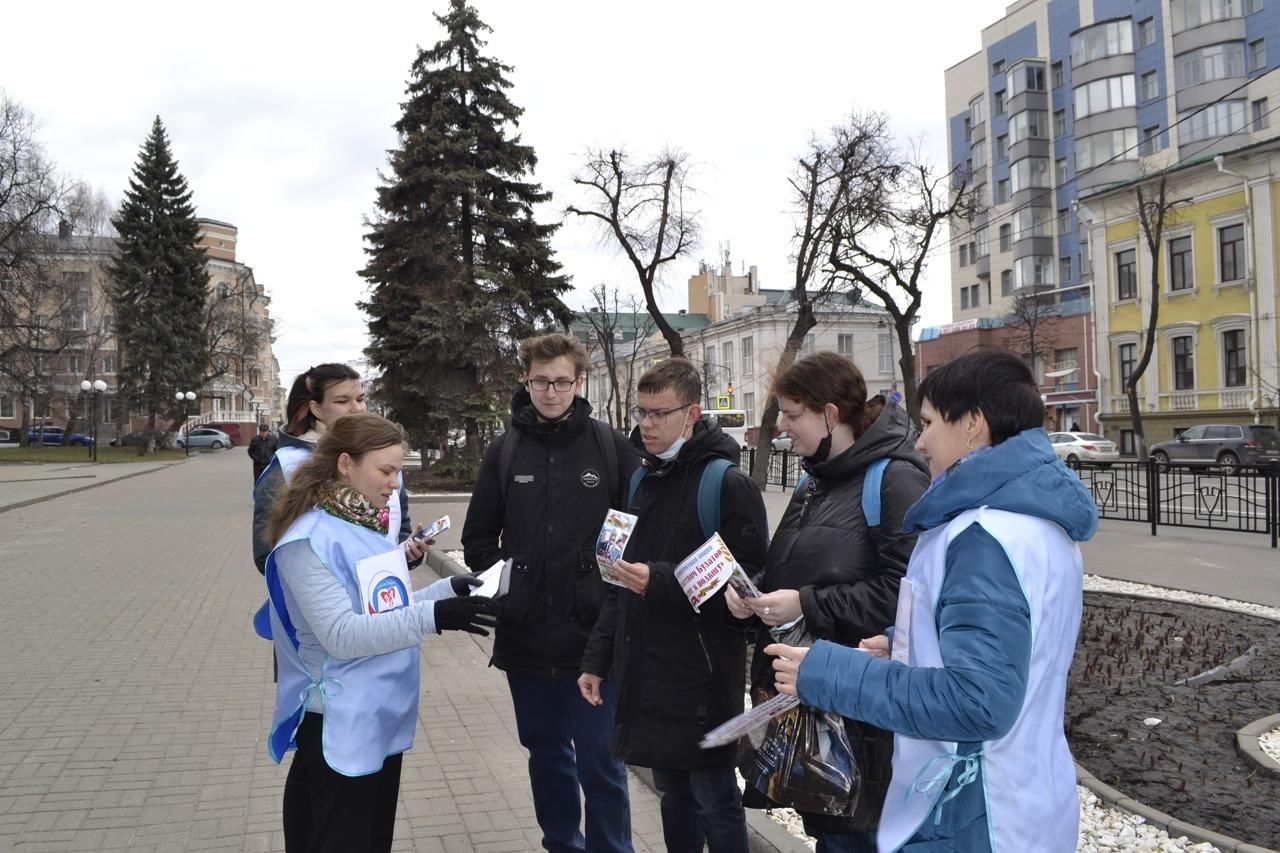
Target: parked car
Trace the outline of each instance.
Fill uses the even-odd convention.
[[[121,437],[113,438],[110,442],[111,446],[128,446],[136,447],[145,444],[149,435],[154,437],[157,447],[166,447],[166,434],[162,431],[158,430],[149,432],[144,430],[140,431],[131,432]]]
[[[65,444],[72,446],[85,446],[94,444],[93,437],[84,433],[74,432],[68,435],[63,428],[49,425],[29,427],[27,434],[27,444],[34,444],[38,442],[47,446],[60,446]]]
[[[1217,466],[1227,473],[1234,473],[1242,467],[1257,467],[1280,461],[1280,431],[1269,425],[1210,424],[1195,426],[1186,430],[1172,440],[1156,443],[1150,449],[1150,459],[1160,466],[1183,465],[1190,467]]]
[[[202,425],[205,428],[220,430],[229,436],[233,445],[242,445],[241,424],[237,422],[210,422]]]
[[[233,445],[231,438],[227,433],[220,430],[207,427],[200,427],[177,436],[176,441],[178,448],[184,448],[188,446],[193,448],[204,447],[219,449]]]
[[[1056,432],[1048,435],[1058,457],[1070,465],[1082,462],[1098,463],[1106,467],[1118,460],[1119,452],[1116,444],[1100,435],[1083,432]]]
[[[773,449],[779,451],[789,451],[792,447],[792,439],[788,434],[784,433],[773,438],[771,444]]]

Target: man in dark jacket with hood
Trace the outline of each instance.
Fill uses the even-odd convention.
[[[746,627],[728,613],[722,591],[694,610],[674,574],[675,566],[709,538],[699,521],[698,494],[704,468],[718,456],[737,462],[739,446],[718,427],[701,419],[701,382],[695,367],[683,358],[672,358],[649,370],[638,382],[637,427],[632,436],[646,470],[629,510],[639,517],[617,569],[625,585],[609,595],[584,656],[579,686],[586,700],[597,703],[611,683],[620,693],[613,744],[618,755],[630,764],[653,768],[655,783],[662,795],[661,812],[668,853],[701,852],[704,837],[713,853],[747,853],[745,816],[734,770],[735,746],[703,751],[698,744],[704,734],[743,711]],[[733,466],[723,474],[718,531],[739,563],[753,576],[762,570],[767,548],[767,519],[760,491],[750,478]]]
[[[503,599],[491,664],[507,673],[520,741],[529,752],[529,776],[544,848],[554,852],[629,853],[632,849],[626,768],[610,749],[617,693],[606,690],[599,708],[584,701],[576,686],[582,655],[606,594],[595,559],[595,544],[608,509],[622,505],[636,457],[623,435],[591,417],[591,405],[580,396],[587,360],[586,348],[574,338],[555,334],[524,340],[519,347],[525,385],[513,398],[511,428],[485,450],[462,531],[466,564],[474,571],[483,571],[502,558],[513,560],[509,592]],[[585,798],[586,834],[581,833],[580,787]]]

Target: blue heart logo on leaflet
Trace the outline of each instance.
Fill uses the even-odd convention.
[[[398,577],[388,572],[384,572],[374,577],[370,583],[370,587],[368,611],[370,615],[386,612],[407,605],[408,597],[404,584]]]

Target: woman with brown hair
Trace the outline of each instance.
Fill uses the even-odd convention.
[[[899,584],[914,546],[915,537],[900,535],[903,516],[929,485],[927,466],[913,448],[915,438],[903,409],[879,396],[868,402],[865,382],[856,365],[837,353],[820,352],[797,361],[775,378],[772,390],[780,405],[779,428],[791,436],[793,450],[802,456],[806,476],[798,486],[770,544],[761,597],[742,601],[731,591],[726,594],[732,610],[740,619],[755,614],[767,629],[790,628],[802,617],[807,635],[855,646],[863,637],[881,633],[894,619]],[[802,813],[807,833],[817,838],[817,853],[875,851],[875,831],[889,778],[892,735],[848,719],[844,722],[864,779],[860,800],[852,817]],[[752,668],[752,693],[757,702],[773,691],[770,661],[761,650],[774,640],[770,630],[760,630]],[[763,794],[749,788],[743,802],[752,808],[772,805]],[[866,517],[872,506],[878,506],[879,519]]]
[[[297,749],[285,785],[284,824],[287,853],[390,851],[403,752],[411,747],[416,727],[419,686],[419,644],[428,634],[457,629],[484,635],[496,624],[497,604],[491,600],[467,595],[478,580],[466,576],[441,580],[413,593],[403,552],[387,537],[388,503],[397,490],[403,458],[403,433],[400,427],[376,415],[361,412],[334,421],[276,499],[266,533],[275,544],[266,561],[269,618],[280,674],[267,752],[278,763],[290,749]]]

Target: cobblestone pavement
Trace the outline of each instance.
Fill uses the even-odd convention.
[[[0,651],[0,851],[282,851],[280,803],[287,766],[268,761],[263,741],[273,697],[269,645],[253,636],[248,621],[263,596],[249,555],[250,472],[241,454],[217,454],[0,514]],[[488,643],[456,632],[424,642],[423,693],[416,746],[405,758],[396,851],[531,851],[539,848],[525,766],[501,673],[487,667]],[[637,851],[661,850],[656,797],[633,777],[632,792]]]

